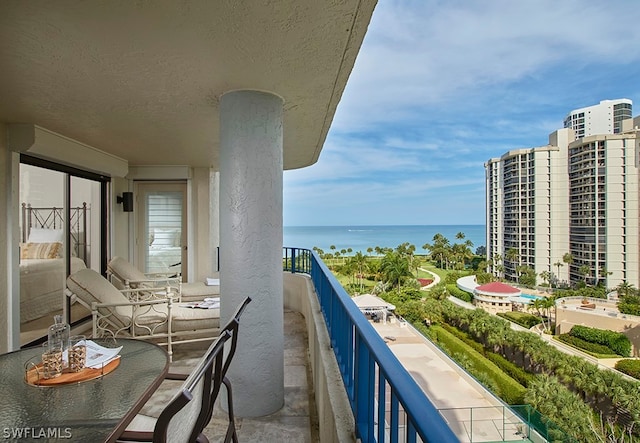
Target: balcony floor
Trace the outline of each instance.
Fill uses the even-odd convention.
[[[308,356],[307,333],[303,316],[297,312],[285,311],[284,316],[284,382],[285,404],[281,410],[271,415],[255,418],[244,418],[236,417],[236,426],[239,442],[263,442],[267,441],[290,442],[303,442],[314,443],[319,442],[318,424]],[[208,343],[194,343],[175,346],[170,372],[187,374],[208,347]],[[143,408],[140,413],[152,417],[157,417],[172,396],[181,385],[182,381],[165,381]],[[219,442],[223,440],[228,420],[225,412],[217,406],[213,418],[206,428],[204,433],[211,443]],[[243,387],[234,385],[233,388],[236,392]],[[242,346],[241,341],[237,346]]]

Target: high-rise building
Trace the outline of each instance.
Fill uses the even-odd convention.
[[[563,129],[550,134],[548,146],[513,150],[500,157],[489,160],[485,165],[487,197],[487,256],[494,274],[512,281],[518,281],[518,267],[525,266],[534,270],[537,276],[544,272],[553,273],[554,280],[568,280],[568,272],[553,265],[568,251],[568,217],[567,206],[568,200],[567,173],[567,144],[573,137],[573,130]]]
[[[610,132],[576,137],[573,129],[565,128],[550,134],[548,146],[513,150],[485,163],[487,214],[487,258],[491,272],[516,282],[523,266],[534,269],[539,281],[548,279],[555,283],[584,281],[589,284],[601,283],[610,289],[624,281],[640,287],[638,171],[637,155],[640,150],[640,118],[621,121],[616,133]],[[622,99],[619,104],[632,106],[630,100]],[[587,130],[601,126],[592,121]]]
[[[569,267],[571,281],[584,280],[588,282],[606,282],[610,288],[625,280],[637,287],[640,281],[638,255],[639,250],[638,195],[638,168],[635,163],[637,139],[635,131],[627,133],[589,136],[569,144],[568,162],[569,196],[569,247],[573,260]]]
[[[574,110],[568,113],[564,120],[564,128],[572,128],[575,132],[575,138],[577,139],[592,135],[603,134],[617,134],[621,132],[622,128],[622,121],[632,117],[632,101],[628,99],[619,99],[615,100],[601,100],[600,104]]]

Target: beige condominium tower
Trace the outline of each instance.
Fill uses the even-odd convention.
[[[538,283],[571,284],[582,281],[590,285],[599,284],[612,288],[625,281],[639,288],[640,282],[638,253],[640,246],[638,238],[638,141],[636,137],[640,119],[625,119],[615,125],[616,109],[631,113],[631,100],[623,99],[602,102],[594,107],[598,109],[606,103],[612,110],[602,118],[612,123],[607,131],[592,119],[585,127],[584,135],[576,138],[576,131],[571,127],[558,130],[549,136],[549,144],[545,146],[512,150],[497,158],[492,158],[485,163],[486,195],[487,256],[490,272],[509,281],[517,281],[522,269],[529,268],[535,271]],[[569,113],[592,115],[588,107]],[[590,133],[595,127],[602,133]],[[624,108],[615,108],[620,103]]]

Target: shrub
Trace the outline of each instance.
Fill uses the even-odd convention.
[[[631,297],[624,297],[618,304],[618,308],[620,312],[624,314],[640,316],[640,304],[636,303]]]
[[[614,353],[625,357],[629,357],[631,352],[631,344],[627,336],[621,333],[608,330],[597,329],[579,325],[574,325],[569,334],[572,336],[577,337],[588,342],[600,344],[610,348]]]
[[[520,312],[507,312],[503,313],[497,313],[497,315],[520,325],[528,329],[542,322],[542,320],[538,317],[531,314]]]
[[[608,347],[604,345],[599,344],[586,341],[574,336],[567,334],[562,334],[558,336],[559,340],[563,342],[588,352],[593,354],[608,355],[618,355]]]
[[[464,301],[471,303],[473,299],[472,295],[469,293],[460,289],[454,284],[447,284],[446,287],[450,294]]]
[[[534,379],[535,375],[525,371],[523,368],[517,365],[498,354],[491,352],[486,352],[485,355],[487,358],[495,364],[503,371],[512,378],[519,382],[523,386],[527,387],[532,380]]]
[[[452,334],[438,326],[432,326],[432,336],[436,335],[436,339],[453,359],[457,354],[465,355],[464,363],[461,362],[461,366],[467,368],[468,372],[478,379],[483,381],[487,384],[491,385],[493,392],[509,404],[522,404],[526,390],[523,386],[503,372],[493,363]],[[489,383],[487,379],[491,380]]]
[[[460,339],[477,352],[484,355],[484,348],[482,344],[477,342],[471,338],[470,338],[468,334],[448,324],[444,323],[441,326],[448,332]]]
[[[621,360],[616,363],[615,369],[637,379],[640,379],[640,360],[630,360],[624,359],[626,360]]]

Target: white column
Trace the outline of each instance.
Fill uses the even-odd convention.
[[[241,318],[238,348],[228,374],[233,386],[234,412],[240,417],[254,417],[268,415],[280,409],[284,403],[283,271],[282,267],[283,205],[283,136],[282,126],[283,102],[280,97],[267,93],[255,91],[236,91],[225,94],[220,101],[220,266],[221,292],[221,324],[225,324],[240,302],[248,295],[253,299]]]

